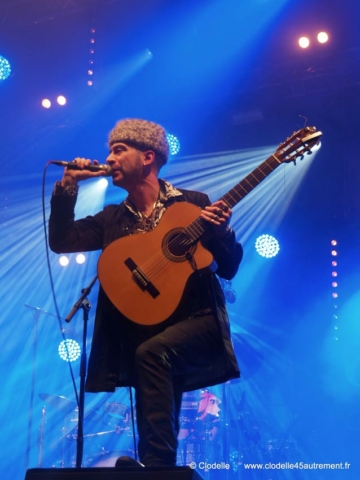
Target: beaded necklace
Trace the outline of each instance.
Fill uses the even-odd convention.
[[[163,206],[160,200],[160,188],[156,199],[153,205],[152,211],[147,215],[144,214],[138,211],[137,212],[139,219],[137,223],[137,230],[145,231],[146,232],[151,230],[155,227],[158,222],[159,212]]]

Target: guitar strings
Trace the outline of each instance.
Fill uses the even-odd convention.
[[[193,224],[200,219],[200,215],[196,220],[192,222],[175,236],[167,243],[165,248],[163,247],[145,262],[141,265],[138,266],[152,283],[156,284],[156,280],[159,274],[164,278],[164,267],[170,262],[175,264],[178,262],[173,262],[166,256],[167,251],[173,251],[177,248],[186,247],[190,248],[199,240],[200,236],[195,241],[191,239],[191,236],[186,231],[192,224],[196,230],[196,226]],[[178,257],[186,260],[185,256],[189,249],[182,255]],[[202,228],[209,227],[203,222]],[[176,255],[174,255],[175,259]]]

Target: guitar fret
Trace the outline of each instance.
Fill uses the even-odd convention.
[[[245,195],[241,195],[240,192],[237,191],[235,187],[233,188],[226,194],[220,200],[224,200],[227,205],[231,208],[239,202],[247,193],[247,191],[243,186],[239,184],[238,186],[242,188],[244,190],[245,194]]]
[[[233,192],[237,194],[240,200],[242,199],[244,195],[241,195],[241,193],[237,191],[237,187],[242,188],[245,193],[245,196],[248,192],[248,191],[243,184],[243,181],[239,183],[238,186],[233,187],[233,189],[231,189],[231,192]]]
[[[263,175],[264,179],[267,175],[267,173],[262,170],[261,166],[260,166],[256,169]]]
[[[235,201],[242,200],[240,199],[244,196],[235,188],[237,187],[235,187],[231,189],[229,193],[230,195],[234,200]],[[241,187],[245,193],[246,196],[247,192],[247,191],[245,187],[241,184],[239,184],[239,187]],[[238,198],[238,199],[236,198],[237,196]],[[231,195],[230,193],[231,191]]]
[[[281,164],[281,161],[277,158],[275,154],[272,154],[272,157],[276,160],[278,164]]]
[[[231,208],[254,188],[267,176],[278,166],[279,159],[275,155],[270,157],[240,182],[234,187],[226,194],[222,198]]]
[[[196,235],[194,235],[195,231],[193,231],[194,229],[194,225],[192,224],[189,225],[184,229],[185,233],[190,237],[191,241],[196,241]]]
[[[184,229],[186,234],[188,235],[193,242],[197,240],[201,237],[205,230],[205,225],[204,225],[201,217],[199,217]]]
[[[248,183],[250,186],[252,190],[255,186],[255,184],[254,186],[251,182],[250,184],[249,178],[248,180],[249,174],[248,176],[244,178],[244,182]],[[256,182],[256,186],[258,183],[260,182]]]

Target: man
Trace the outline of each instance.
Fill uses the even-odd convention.
[[[129,320],[114,306],[100,286],[86,388],[89,392],[112,391],[121,386],[134,386],[136,394],[136,415],[139,438],[138,448],[140,460],[144,466],[175,466],[182,392],[210,386],[240,376],[232,345],[223,294],[215,273],[199,270],[190,276],[179,304],[171,316],[159,324],[148,326],[140,325]],[[230,280],[235,274],[242,258],[242,249],[229,225],[231,210],[223,201],[211,204],[207,196],[199,192],[177,189],[159,177],[159,171],[168,159],[169,151],[165,130],[155,123],[137,119],[126,119],[118,122],[109,135],[110,153],[106,160],[112,171],[113,184],[126,190],[129,196],[119,205],[108,205],[98,214],[74,221],[74,213],[79,181],[105,174],[84,169],[91,161],[79,158],[75,160],[81,170],[65,169],[62,181],[56,184],[52,198],[49,231],[50,248],[56,253],[101,250],[118,238],[129,235],[144,234],[158,226],[165,211],[177,202],[189,202],[199,207],[199,214],[209,225],[208,233],[201,241],[213,255],[218,266],[216,274]]]

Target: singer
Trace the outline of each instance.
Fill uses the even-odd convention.
[[[51,212],[49,224],[49,240],[51,249],[56,253],[101,250],[119,238],[127,236],[143,236],[144,248],[148,248],[147,241],[150,230],[161,231],[162,219],[168,208],[180,202],[183,209],[187,202],[199,207],[199,215],[208,226],[201,242],[213,256],[217,266],[215,273],[209,269],[194,270],[188,280],[180,301],[171,315],[162,322],[155,325],[141,325],[124,316],[111,302],[104,289],[100,286],[86,385],[87,392],[111,392],[122,386],[134,386],[136,394],[136,418],[139,436],[138,449],[140,461],[145,467],[172,466],[176,465],[181,401],[183,392],[208,387],[240,376],[239,370],[230,338],[230,330],[223,293],[216,275],[229,280],[236,274],[242,258],[242,248],[235,238],[235,234],[230,226],[231,210],[222,200],[211,204],[206,194],[177,188],[158,176],[161,168],[168,161],[169,151],[165,130],[159,124],[139,119],[125,119],[118,122],[109,134],[109,154],[105,162],[111,167],[113,185],[128,191],[127,199],[118,205],[108,205],[96,215],[74,220],[74,210],[80,181],[106,175],[106,170],[90,171],[87,167],[92,163],[87,159],[77,157],[74,161],[79,169],[65,168],[62,180],[56,183],[51,200]],[[135,465],[136,461],[128,457],[119,457],[117,466]],[[176,276],[168,280],[176,285]]]

